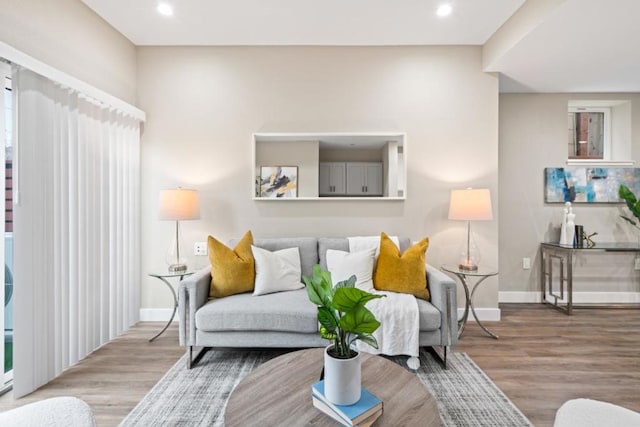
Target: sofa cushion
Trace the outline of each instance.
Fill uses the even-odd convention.
[[[323,270],[328,270],[326,253],[328,249],[349,252],[349,247],[347,238],[318,238],[319,263]]]
[[[417,297],[422,299],[429,300],[429,292],[427,288],[426,274],[425,253],[428,246],[428,238],[425,238],[401,254],[399,249],[385,233],[381,233],[380,251],[375,270],[373,280],[375,289],[380,290],[412,294]]]
[[[326,252],[328,270],[330,271],[333,286],[336,286],[339,282],[348,280],[352,275],[356,275],[356,280],[355,287],[363,290],[369,292],[373,290],[373,271],[375,260],[375,248],[358,252],[348,252],[330,249]]]
[[[234,294],[252,291],[254,288],[255,272],[254,263],[251,247],[253,240],[251,232],[249,230],[237,244],[234,249],[231,249],[211,236],[208,237],[208,243],[209,257],[211,264],[211,280],[209,296],[213,298],[219,298]]]
[[[317,307],[309,301],[305,288],[299,290],[254,296],[250,293],[239,294],[209,301],[197,311],[195,322],[197,330],[210,331],[284,331],[307,333],[318,332]]]
[[[326,255],[326,251],[330,249],[348,252],[350,251],[349,246],[349,242],[347,238],[326,238],[318,238],[318,248],[319,262],[322,268],[326,270],[327,268]],[[400,245],[400,251],[403,252],[411,246],[411,242],[409,238],[405,237],[398,237]]]
[[[294,237],[290,238],[268,238],[254,239],[253,245],[273,252],[274,251],[295,247],[299,247],[302,276],[312,276],[313,272],[313,266],[318,263],[318,243],[316,237]],[[234,246],[239,240],[233,239],[229,242],[230,246]],[[299,279],[302,283],[302,277]]]
[[[419,327],[420,331],[428,331],[439,330],[441,326],[441,312],[434,306],[429,302],[419,298],[416,298],[417,303],[419,312]]]
[[[300,282],[301,272],[299,248],[295,247],[272,252],[252,245],[252,251],[255,262],[255,283],[253,295],[257,296],[277,292],[296,290],[304,287],[304,283]]]

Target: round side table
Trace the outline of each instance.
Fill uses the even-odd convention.
[[[465,310],[462,317],[458,322],[458,339],[462,334],[467,322],[470,308],[478,324],[487,334],[496,339],[500,338],[483,325],[476,314],[473,302],[473,297],[478,286],[489,277],[497,275],[498,271],[488,267],[479,267],[476,271],[462,270],[458,266],[450,265],[442,265],[441,270],[454,274],[460,281],[463,286],[465,293]],[[468,283],[468,277],[475,277],[477,279],[470,294]]]
[[[165,332],[166,330],[172,322],[175,316],[177,310],[178,304],[177,296],[175,291],[168,279],[176,277],[179,277],[179,281],[183,280],[184,277],[195,273],[192,271],[186,271],[182,272],[176,272],[154,273],[149,273],[149,276],[157,278],[163,282],[170,290],[173,296],[174,302],[174,306],[172,314],[169,320],[162,330],[156,335],[149,339],[149,343],[153,341]]]

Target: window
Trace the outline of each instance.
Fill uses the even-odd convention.
[[[632,165],[631,148],[631,102],[627,100],[569,100],[568,105],[568,123],[567,164],[589,164],[596,163],[601,164]]]
[[[568,159],[610,160],[610,108],[599,109],[583,107],[577,108],[569,108],[568,118],[569,130],[569,146]]]

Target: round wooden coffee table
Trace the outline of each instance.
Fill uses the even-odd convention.
[[[273,359],[261,365],[245,377],[232,392],[227,405],[225,415],[225,426],[302,426],[310,424],[316,426],[336,426],[336,422],[312,406],[311,385],[318,381],[322,369],[324,348],[316,348],[293,352]],[[383,401],[383,415],[376,421],[375,426],[398,426],[402,425],[441,426],[440,416],[435,399],[416,376],[397,364],[382,357],[362,353],[362,385]]]

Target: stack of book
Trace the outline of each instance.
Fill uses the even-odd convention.
[[[383,409],[383,402],[377,397],[363,387],[361,393],[361,397],[359,401],[351,405],[337,405],[327,400],[324,394],[324,380],[312,384],[312,393],[313,405],[319,410],[345,426],[352,426],[365,427],[370,426],[382,415]]]

